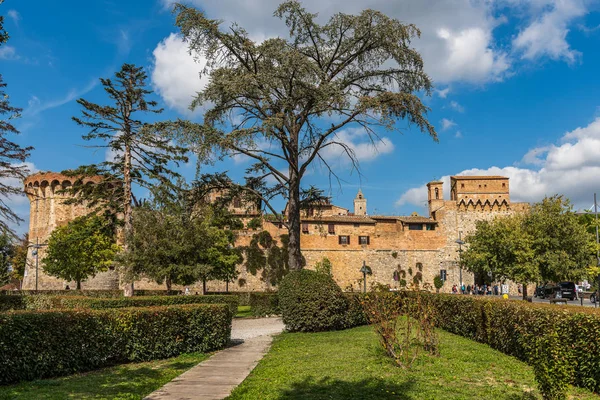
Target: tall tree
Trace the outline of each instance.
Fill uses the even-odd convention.
[[[287,235],[280,235],[281,245],[280,247],[276,240],[272,237],[268,231],[263,231],[253,235],[249,245],[244,248],[246,259],[246,269],[255,276],[260,270],[261,274],[261,280],[269,285],[276,286],[285,275],[289,272],[288,259],[288,239]]]
[[[534,260],[534,252],[532,248],[533,238],[524,228],[525,216],[515,215],[502,218],[498,218],[492,221],[477,221],[475,233],[467,237],[468,247],[463,254],[463,262],[469,271],[484,274],[491,274],[493,279],[498,280],[509,279],[523,285],[523,298],[527,298],[527,287],[528,283],[537,281],[540,276],[538,267]]]
[[[81,289],[81,282],[91,276],[95,276],[99,272],[106,271],[113,263],[116,255],[120,249],[116,244],[113,231],[103,218],[94,215],[76,218],[65,225],[57,228],[52,232],[48,241],[47,253],[43,261],[45,273],[69,281],[76,281],[76,289]]]
[[[209,82],[192,103],[190,107],[206,106],[203,124],[199,125],[184,121],[160,124],[155,128],[167,131],[195,149],[202,160],[239,155],[248,157],[255,162],[247,171],[246,184],[242,189],[263,200],[266,208],[277,214],[270,201],[275,196],[282,196],[287,200],[289,214],[284,222],[289,231],[289,267],[293,270],[302,268],[302,256],[300,250],[300,211],[303,193],[302,180],[310,166],[317,163],[328,171],[330,178],[338,177],[322,151],[336,146],[350,159],[354,168],[359,168],[358,160],[351,147],[336,135],[343,129],[354,127],[363,129],[374,144],[379,140],[377,128],[401,131],[395,123],[403,118],[437,140],[436,132],[426,118],[428,110],[417,94],[430,94],[433,83],[424,71],[422,58],[410,42],[421,34],[415,25],[402,23],[374,10],[366,10],[358,15],[334,14],[324,26],[316,23],[316,14],[309,13],[296,1],[286,1],[277,8],[274,15],[284,20],[289,29],[289,38],[276,37],[259,42],[253,41],[244,29],[235,24],[227,30],[220,29],[220,21],[208,19],[201,11],[179,4],[175,6],[176,22],[189,46],[190,52],[208,60],[204,72],[210,76]],[[238,186],[229,180],[230,189]]]
[[[9,135],[14,135],[20,133],[11,121],[20,116],[21,109],[11,106],[9,96],[5,91],[6,85],[3,80],[1,73],[0,76],[0,232],[9,232],[14,238],[15,232],[9,228],[9,224],[17,224],[23,220],[12,210],[7,202],[9,197],[23,195],[21,181],[30,172],[24,162],[29,157],[32,147],[23,147],[9,139]],[[9,36],[3,27],[4,21],[4,16],[0,15],[0,47],[9,40]],[[4,0],[0,0],[1,6]]]
[[[14,247],[14,251],[10,260],[12,269],[11,278],[19,282],[19,288],[21,288],[27,263],[27,256],[29,245],[29,236],[26,232],[15,244]]]
[[[594,236],[587,231],[585,226],[581,225],[578,217],[573,211],[570,201],[562,196],[546,197],[542,202],[534,204],[524,226],[533,238],[532,247],[535,253],[535,259],[542,279],[550,281],[571,280],[577,280],[584,276],[588,267],[595,264],[593,255],[596,249]]]
[[[83,108],[81,117],[72,118],[79,125],[89,129],[89,133],[83,136],[84,141],[100,140],[103,144],[95,144],[91,147],[108,149],[111,158],[99,164],[84,166],[65,173],[77,177],[70,191],[77,195],[72,201],[85,202],[92,207],[98,207],[115,220],[122,217],[123,231],[125,235],[130,235],[132,228],[132,210],[136,199],[133,192],[135,186],[152,189],[156,184],[172,188],[171,182],[180,176],[170,168],[170,163],[187,162],[186,149],[171,144],[170,140],[146,129],[149,124],[142,120],[140,114],[157,114],[162,112],[155,101],[147,99],[153,92],[147,88],[147,76],[142,67],[125,63],[115,75],[115,80],[101,78],[100,80],[112,104],[108,105],[95,104],[84,99],[76,100]],[[101,181],[93,185],[88,185],[85,178],[98,175],[102,177]],[[127,243],[123,249],[127,252]],[[125,292],[133,292],[131,288]]]

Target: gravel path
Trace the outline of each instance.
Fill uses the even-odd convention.
[[[236,341],[253,338],[266,335],[272,335],[277,334],[283,331],[284,325],[280,317],[271,317],[270,318],[244,319],[233,319],[231,339],[232,337],[232,341]]]

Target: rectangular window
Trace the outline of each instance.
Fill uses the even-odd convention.
[[[435,224],[427,224],[426,226],[426,230],[435,230]]]
[[[233,201],[233,204],[234,208],[241,208],[241,200],[239,198],[235,198]]]
[[[370,237],[368,236],[359,236],[359,244],[362,245],[369,245],[370,243]]]
[[[328,224],[328,233],[331,234],[335,234],[335,225],[333,224]]]
[[[409,230],[423,230],[423,225],[421,224],[409,224]]]
[[[308,223],[302,223],[302,233],[308,233],[309,231],[309,227]]]
[[[342,235],[338,236],[338,241],[340,245],[348,245],[350,242],[350,236],[347,236]]]

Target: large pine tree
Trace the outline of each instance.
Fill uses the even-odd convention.
[[[106,161],[64,172],[76,178],[70,191],[77,195],[73,201],[84,202],[90,206],[102,210],[115,221],[122,223],[124,235],[130,235],[132,228],[132,210],[136,200],[133,191],[135,187],[151,189],[157,185],[175,187],[172,183],[180,176],[172,168],[172,163],[187,162],[184,148],[172,145],[168,139],[146,129],[150,124],[142,119],[141,115],[162,113],[162,109],[157,107],[157,102],[148,99],[153,92],[146,87],[147,76],[142,67],[126,64],[115,74],[115,80],[101,78],[100,80],[111,101],[111,105],[101,105],[82,99],[76,100],[83,108],[81,117],[73,117],[75,123],[90,130],[82,139],[95,142],[92,147],[106,149]],[[87,185],[87,178],[98,175],[103,179],[95,185]],[[126,242],[123,250],[128,251]]]
[[[12,120],[19,117],[21,109],[11,106],[9,101],[9,97],[5,91],[6,83],[3,82],[2,74],[0,77],[0,232],[8,232],[14,237],[14,232],[9,226],[9,224],[18,224],[22,219],[12,210],[7,202],[9,197],[15,196],[23,194],[22,187],[19,183],[29,172],[27,167],[24,163],[32,149],[31,147],[22,147],[9,139],[9,135],[14,135],[19,133],[15,126],[13,125]],[[7,42],[9,37],[3,26],[4,21],[4,17],[0,15],[0,47]],[[4,1],[0,0],[0,6]]]

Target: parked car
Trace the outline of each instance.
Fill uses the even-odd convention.
[[[577,300],[577,292],[576,287],[574,282],[560,282],[556,284],[551,283],[544,285],[544,294],[543,298],[565,298],[569,300]]]

